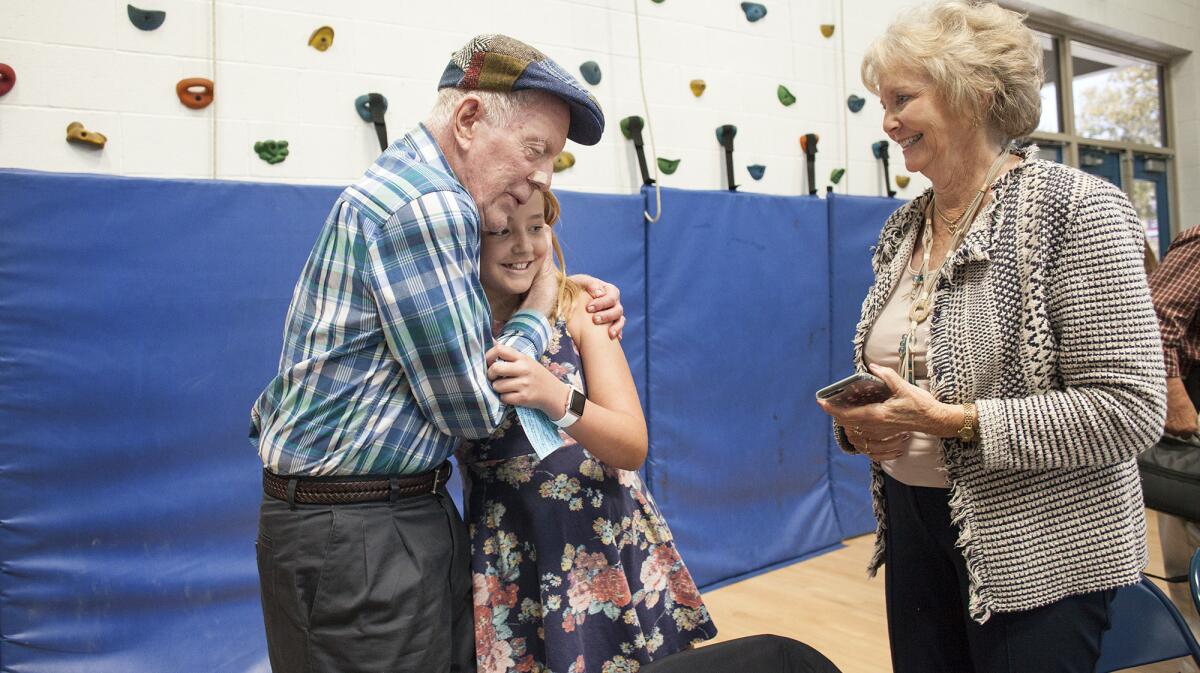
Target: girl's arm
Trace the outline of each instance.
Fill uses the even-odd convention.
[[[638,470],[646,458],[648,441],[646,426],[635,385],[619,341],[610,339],[606,325],[595,325],[587,311],[585,297],[580,297],[567,321],[568,329],[580,352],[587,384],[587,401],[582,417],[565,431],[597,458],[611,467],[629,470]],[[535,360],[507,346],[497,344],[487,355],[489,366],[488,374],[495,390],[506,404],[537,408],[555,420],[565,415],[570,388]]]

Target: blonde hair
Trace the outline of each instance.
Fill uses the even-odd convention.
[[[869,47],[861,67],[863,84],[878,96],[881,78],[898,71],[924,74],[951,109],[965,111],[976,124],[982,123],[1006,141],[1025,136],[1035,130],[1040,119],[1041,95],[1044,73],[1041,45],[1020,14],[980,0],[945,0],[923,6],[899,18]]]
[[[555,313],[557,320],[566,320],[573,309],[576,297],[582,292],[582,288],[574,281],[567,277],[564,255],[554,228],[559,218],[561,210],[559,202],[552,192],[546,191],[544,195],[544,202],[543,213],[546,224],[550,227],[551,243],[556,263],[556,275],[559,287],[556,304]]]

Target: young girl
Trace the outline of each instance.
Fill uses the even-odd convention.
[[[552,194],[537,193],[511,216],[504,231],[483,234],[480,264],[482,283],[499,326],[513,313],[540,274],[551,273],[559,285],[552,340],[540,363],[500,344],[489,352],[489,377],[504,402],[537,408],[561,425],[576,418],[561,434],[566,446],[539,460],[513,412],[488,440],[464,443],[459,455],[467,490],[466,509],[472,543],[476,648],[479,672],[630,673],[644,664],[713,637],[717,633],[695,585],[674,546],[669,528],[637,473],[647,454],[647,431],[633,379],[619,343],[591,321],[578,287],[562,275],[562,252],[551,229],[558,217],[558,203]],[[558,259],[557,269],[548,263],[551,248]]]

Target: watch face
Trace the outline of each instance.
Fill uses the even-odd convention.
[[[582,416],[586,401],[586,396],[576,389],[572,389],[569,404],[569,411],[576,416]]]

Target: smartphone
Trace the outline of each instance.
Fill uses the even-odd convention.
[[[885,401],[893,395],[889,387],[879,378],[867,373],[856,373],[817,391],[816,397],[827,402],[832,405],[842,407],[851,407],[868,405]]]

